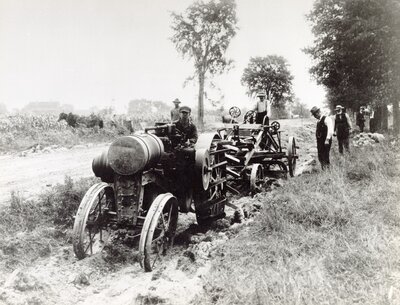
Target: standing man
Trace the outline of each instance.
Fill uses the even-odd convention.
[[[360,132],[361,133],[363,132],[365,124],[364,109],[364,108],[365,107],[361,106],[359,112],[357,112],[356,119],[356,125],[359,126]]]
[[[269,119],[267,116],[267,104],[266,95],[264,90],[262,90],[257,93],[257,98],[259,98],[258,102],[257,100],[256,110],[255,108],[256,114],[256,118],[255,123],[258,124],[269,125]],[[265,117],[265,121],[264,119]]]
[[[341,105],[337,105],[335,109],[336,113],[335,118],[335,133],[338,139],[339,151],[340,154],[343,154],[343,146],[348,153],[349,151],[349,141],[350,133],[352,126],[350,119],[348,115],[348,114],[343,111],[344,109]]]
[[[195,125],[190,121],[191,108],[187,106],[182,106],[179,110],[179,120],[175,122],[174,122],[177,130],[183,134],[183,138],[182,141],[185,142],[189,141],[189,145],[193,145],[197,142],[198,136],[197,129]]]
[[[330,164],[329,155],[332,142],[333,130],[333,123],[330,117],[325,115],[321,115],[321,109],[314,105],[310,111],[313,116],[317,119],[316,135],[318,155],[318,158],[322,168],[324,170],[329,167]]]
[[[171,117],[171,121],[173,122],[179,120],[179,104],[181,103],[177,97],[173,102],[175,105],[174,109],[172,109],[170,113]]]

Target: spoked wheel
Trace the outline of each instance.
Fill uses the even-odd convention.
[[[273,121],[270,126],[271,126],[275,133],[276,132],[280,129],[280,123],[276,121]]]
[[[106,211],[111,207],[114,199],[114,193],[113,188],[106,183],[99,183],[92,186],[87,192],[81,202],[76,215],[73,230],[73,247],[76,258],[81,259],[94,254],[100,252],[103,248],[110,235],[107,225],[107,220],[104,213]]]
[[[230,114],[232,118],[236,118],[240,116],[241,114],[241,110],[236,106],[234,106],[229,109],[229,114]]]
[[[296,147],[295,139],[292,135],[291,137],[289,137],[287,153],[288,159],[288,163],[289,175],[292,177],[294,177],[296,166],[296,158],[297,160]]]
[[[264,174],[263,167],[262,165],[257,163],[258,164],[253,164],[251,168],[250,179],[250,190],[252,194],[256,193],[260,191],[264,183]]]
[[[257,113],[253,110],[249,110],[249,112],[248,110],[244,116],[244,123],[250,123],[250,124],[254,123],[255,119],[255,114]]]
[[[143,225],[139,245],[140,263],[146,272],[152,271],[155,265],[161,261],[166,254],[168,249],[172,246],[177,226],[178,212],[178,201],[171,193],[159,194],[152,204],[147,214]]]

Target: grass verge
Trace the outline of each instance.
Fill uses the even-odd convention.
[[[265,193],[258,197],[264,206],[262,214],[253,222],[222,246],[212,264],[211,271],[204,279],[204,293],[199,295],[195,303],[204,304],[400,304],[400,212],[399,205],[400,199],[399,152],[388,146],[377,146],[354,150],[351,155],[346,157],[334,156],[332,166],[329,171],[297,177],[287,181],[283,187],[269,193]]]
[[[79,180],[75,182],[69,177],[65,177],[64,183],[56,185],[49,190],[41,194],[38,199],[34,201],[25,199],[15,193],[12,194],[9,205],[1,207],[0,212],[0,270],[10,271],[18,267],[26,266],[39,258],[49,256],[52,252],[53,248],[70,242],[70,234],[73,223],[73,217],[76,212],[80,202],[88,188],[95,182],[93,178]]]

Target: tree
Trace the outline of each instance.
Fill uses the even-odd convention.
[[[216,1],[212,0],[209,2],[197,1],[188,7],[184,14],[180,14],[172,13],[173,22],[172,27],[174,34],[171,39],[179,53],[185,58],[194,60],[194,77],[199,81],[198,108],[198,119],[199,127],[203,129],[204,107],[204,87],[206,78],[214,75],[223,73],[230,65],[232,61],[225,58],[225,53],[230,43],[231,39],[235,36],[237,28],[236,8],[236,4],[234,0],[224,0]]]
[[[309,108],[307,105],[307,104],[300,102],[301,101],[297,98],[296,98],[290,108],[291,108],[291,114],[297,116],[301,118],[307,118],[311,116],[309,109]]]
[[[340,104],[357,111],[360,106],[368,104],[375,108],[385,107],[392,103],[394,107],[395,121],[398,127],[398,111],[400,71],[400,0],[317,0],[308,18],[311,22],[313,31],[316,38],[313,46],[305,50],[314,59],[314,65],[310,71],[317,81],[328,89],[328,98],[331,108],[336,104]]]
[[[243,73],[241,81],[243,85],[247,87],[249,96],[254,95],[258,90],[266,90],[267,99],[271,101],[272,105],[276,106],[279,104],[283,104],[287,101],[291,101],[293,99],[292,84],[293,77],[288,68],[288,63],[282,56],[270,55],[266,57],[258,57],[250,58],[250,61]]]

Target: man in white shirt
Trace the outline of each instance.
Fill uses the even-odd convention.
[[[332,142],[332,138],[334,131],[333,123],[330,117],[325,115],[321,115],[321,110],[315,105],[310,111],[313,116],[318,120],[316,130],[316,138],[317,142],[318,158],[322,168],[324,170],[329,167],[330,163],[329,156]]]
[[[256,110],[255,108],[256,114],[256,124],[270,125],[269,124],[269,120],[267,116],[267,100],[265,99],[266,95],[264,91],[260,91],[257,93],[257,97],[260,99],[257,101]]]

